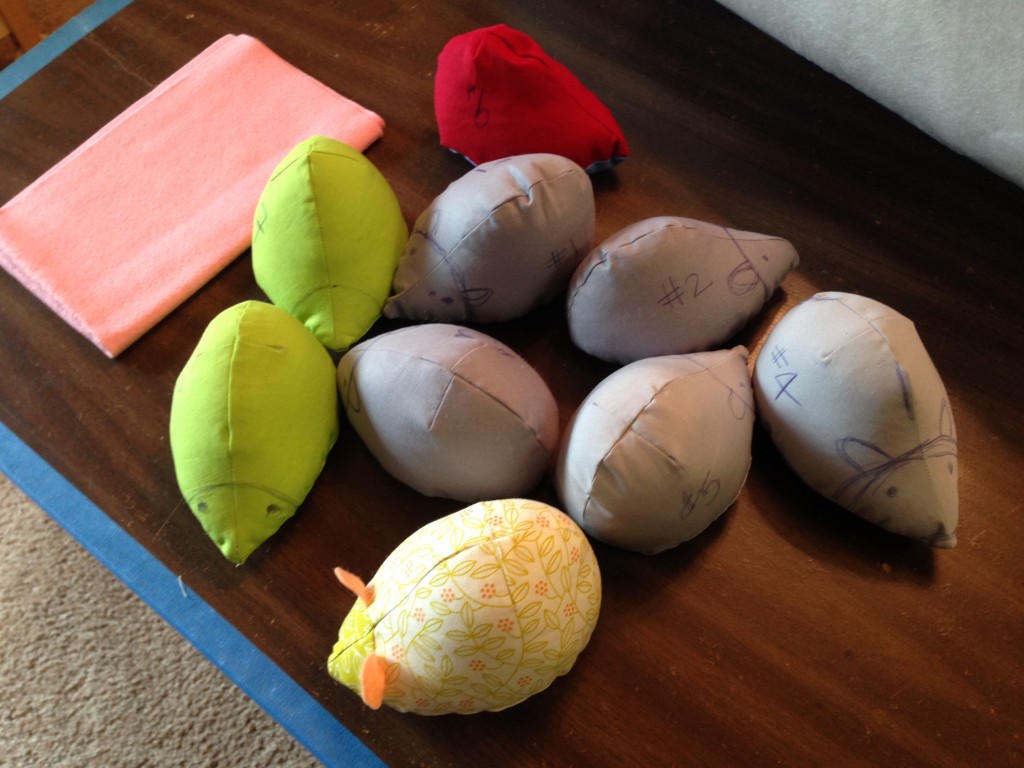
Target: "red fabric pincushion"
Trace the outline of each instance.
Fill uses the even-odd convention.
[[[590,172],[609,168],[628,157],[628,147],[619,125],[604,104],[564,66],[547,55],[531,37],[503,24],[475,30],[452,38],[440,52],[435,80],[435,110],[442,144],[466,157],[474,165],[508,156],[542,152],[564,155]]]

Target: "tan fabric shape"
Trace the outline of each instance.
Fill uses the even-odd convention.
[[[745,348],[649,358],[628,365],[610,375],[591,392],[571,419],[556,465],[556,484],[564,509],[589,535],[616,546],[650,554],[669,549],[700,534],[731,505],[740,492],[750,467],[754,408]]]
[[[786,314],[768,336],[755,364],[754,382],[759,414],[785,459],[810,487],[848,510],[888,530],[937,546],[954,547],[958,521],[957,440],[949,399],[939,375],[911,321],[880,302],[850,293],[819,293]]]
[[[486,334],[450,324],[427,324],[396,330],[358,344],[342,357],[338,367],[338,383],[348,419],[374,456],[390,474],[424,494],[467,501],[523,495],[535,488],[548,468],[558,442],[558,413],[555,399],[539,374],[518,355]]]
[[[694,352],[721,347],[757,313],[785,277],[798,263],[798,254],[791,244],[782,238],[742,231],[683,217],[657,217],[633,223],[601,243],[580,263],[568,287],[567,312],[572,341],[587,353],[612,362],[627,363],[646,357]]]
[[[419,321],[468,322],[490,322],[514,319],[547,302],[564,290],[577,265],[593,245],[595,222],[593,191],[589,176],[575,162],[554,154],[530,154],[484,163],[453,182],[418,217],[394,277],[393,294],[385,308],[385,316]]]

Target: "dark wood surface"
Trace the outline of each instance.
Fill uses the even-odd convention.
[[[273,659],[387,762],[396,765],[666,765],[1011,766],[1024,764],[1024,410],[1020,393],[1024,375],[1024,190],[960,157],[712,2],[438,3],[137,0],[0,103],[0,201],[7,200],[139,97],[224,33],[250,33],[300,68],[385,117],[385,135],[367,154],[393,185],[408,221],[469,166],[440,147],[432,106],[432,78],[439,49],[455,34],[502,21],[528,33],[595,91],[616,115],[632,147],[629,161],[595,179],[598,239],[649,215],[682,215],[787,237],[799,250],[803,263],[737,341],[756,349],[778,314],[821,289],[870,295],[913,319],[949,390],[960,439],[961,540],[953,550],[934,550],[878,530],[829,504],[799,483],[758,429],[751,475],[738,502],[700,538],[654,558],[596,545],[604,582],[604,611],[591,643],[571,673],[538,696],[504,713],[430,718],[369,709],[326,674],[326,658],[353,598],[333,581],[335,564],[369,577],[394,546],[422,524],[463,505],[420,496],[385,475],[347,425],[306,505],[244,567],[234,568],[206,539],[176,487],[166,431],[173,382],[208,321],[223,308],[246,298],[260,298],[246,253],[116,361],[108,360],[7,275],[0,272],[0,419]],[[559,401],[563,426],[586,393],[611,369],[571,347],[559,301],[519,321],[485,327],[539,368]],[[167,151],[188,153],[188,115],[181,115],[182,142]],[[534,495],[555,502],[547,483]]]

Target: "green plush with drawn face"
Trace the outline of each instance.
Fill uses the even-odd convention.
[[[316,480],[338,435],[338,416],[334,366],[328,352],[301,323],[285,311],[265,302],[249,301],[228,308],[211,321],[175,384],[170,415],[170,440],[176,475],[184,498],[212,540],[230,561],[241,563],[295,513]]]
[[[345,143],[316,135],[295,146],[271,174],[255,210],[252,240],[252,263],[256,281],[272,302],[301,320],[326,347],[342,352],[362,337],[380,315],[391,288],[392,279],[409,234],[396,196],[385,178],[365,156]]]

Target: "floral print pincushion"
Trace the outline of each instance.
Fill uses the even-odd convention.
[[[546,689],[559,676],[568,672],[590,639],[598,618],[601,600],[600,574],[593,550],[580,528],[562,511],[538,501],[507,499],[478,503],[422,527],[397,547],[365,587],[352,575],[339,570],[339,578],[356,590],[359,597],[345,620],[328,663],[329,672],[375,708],[384,703],[398,710],[427,714],[470,713],[502,710]]]

